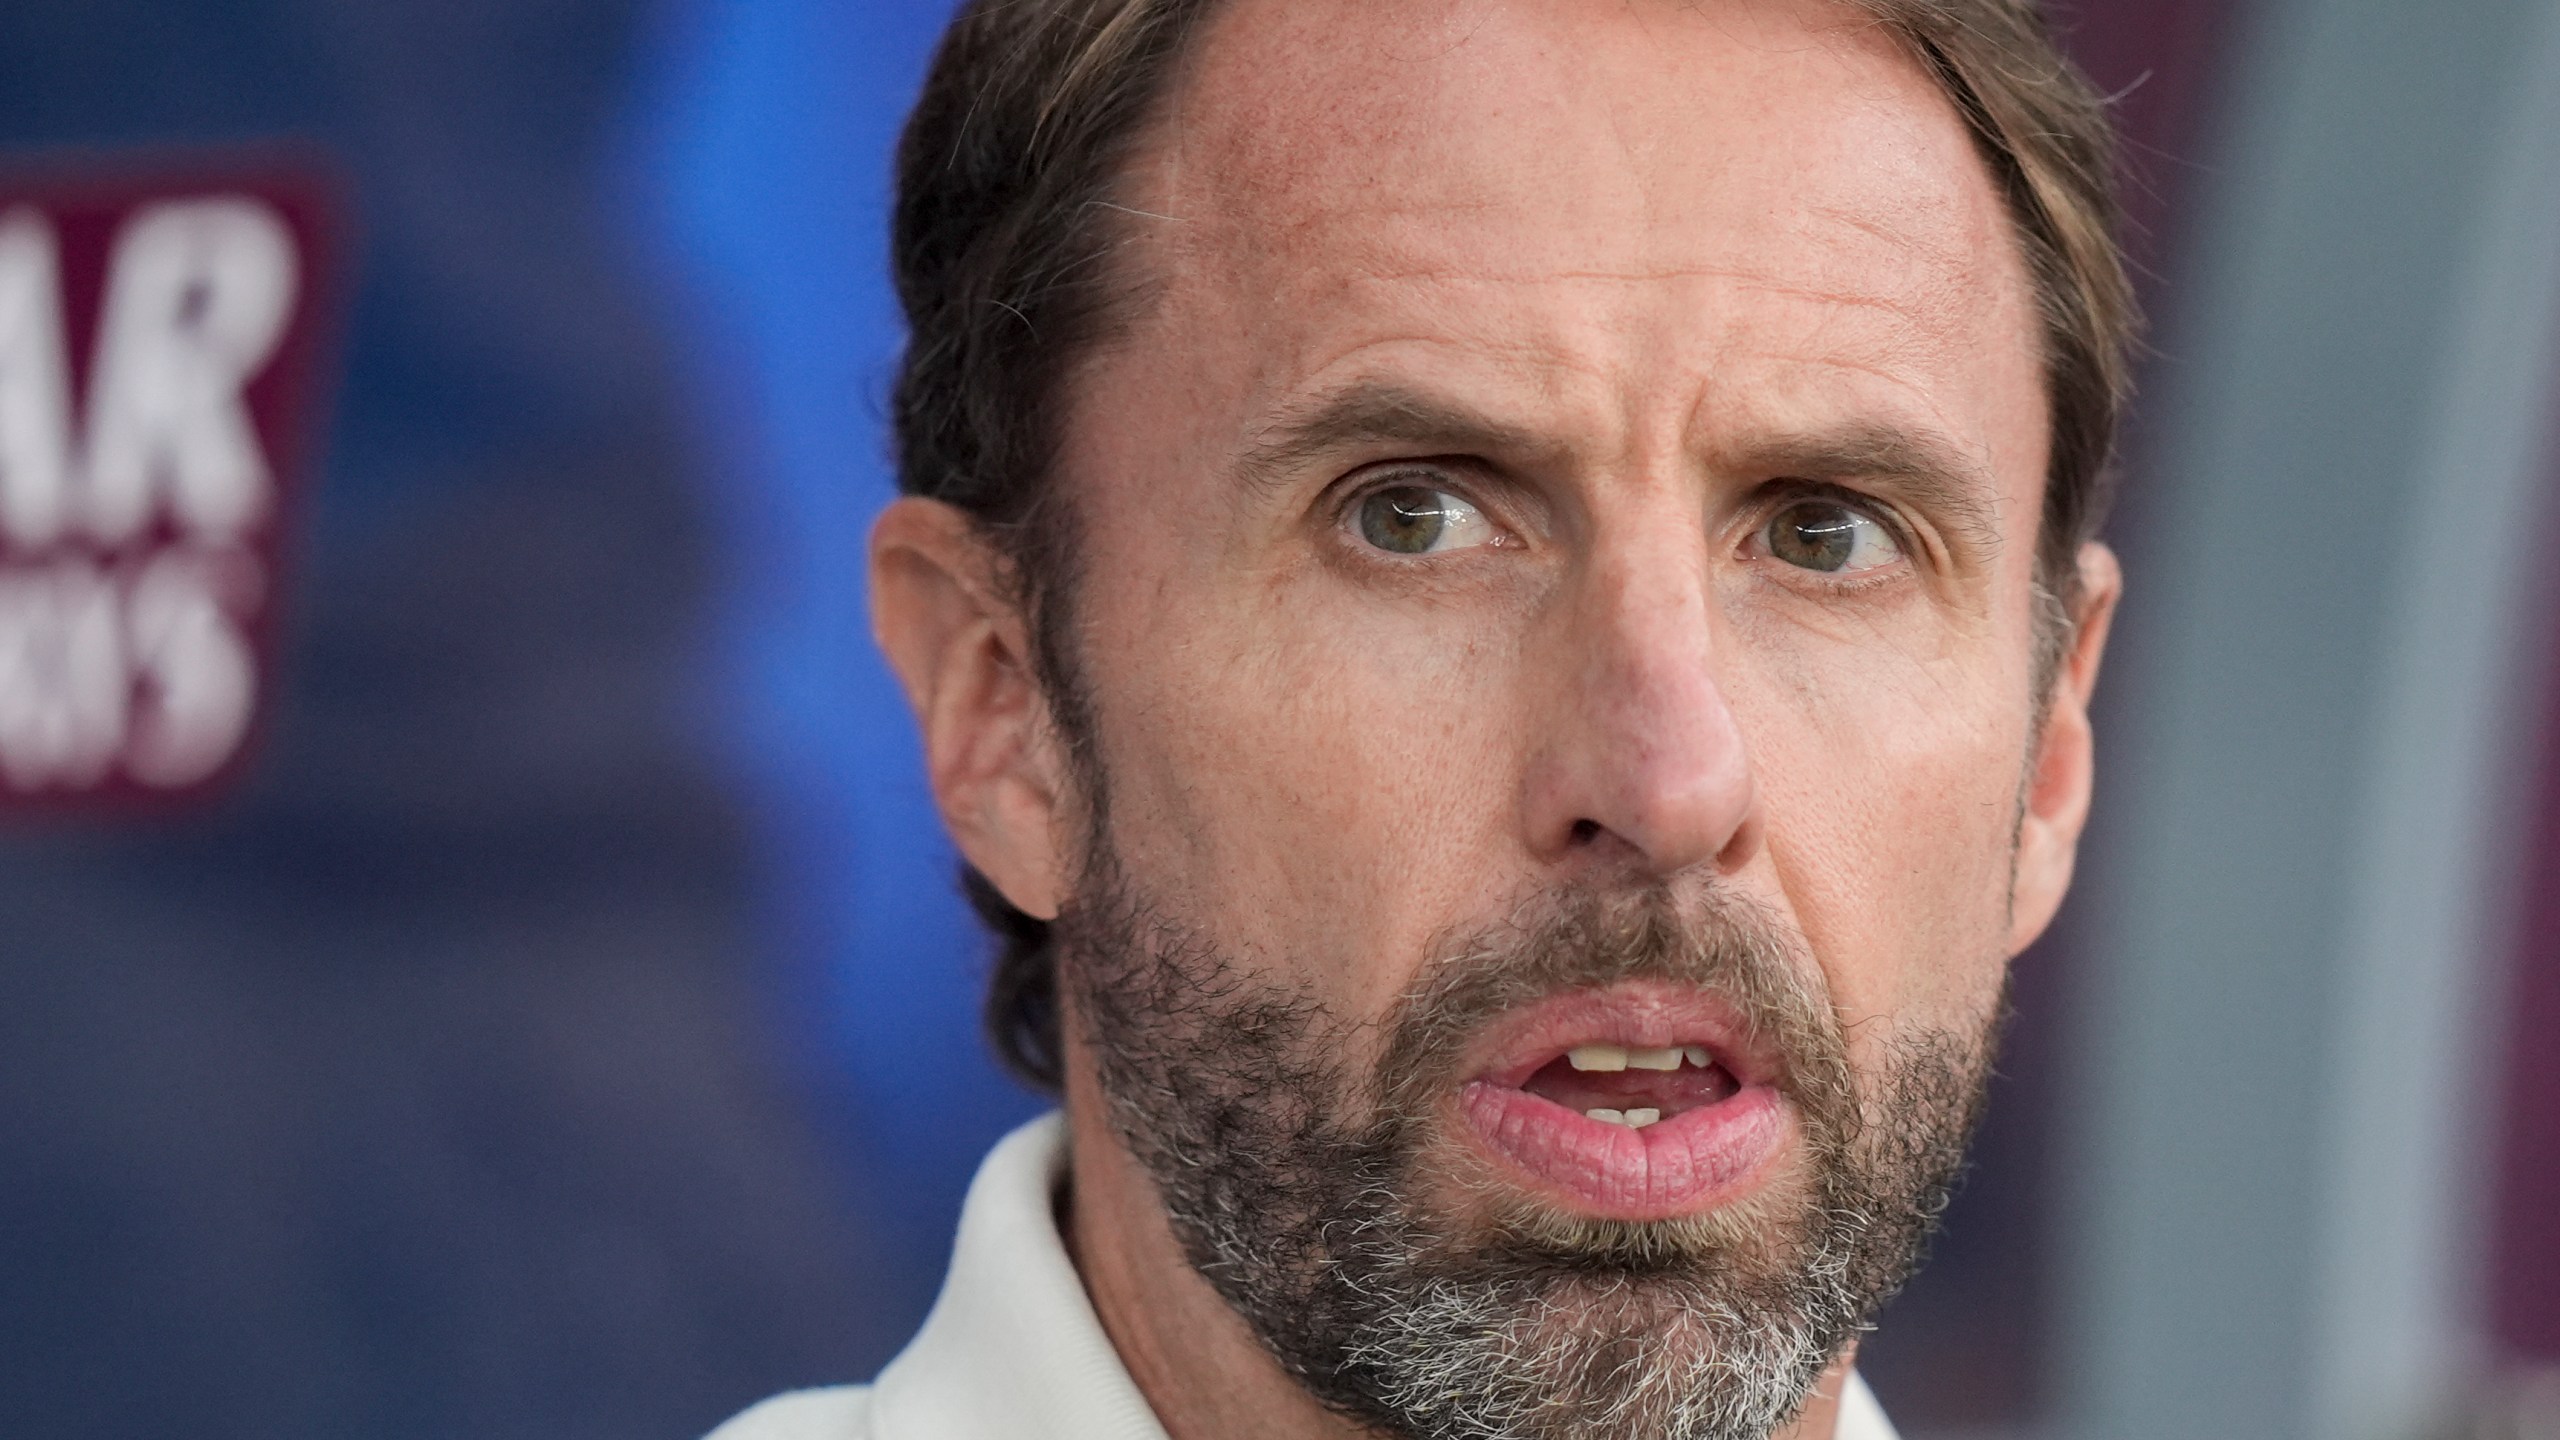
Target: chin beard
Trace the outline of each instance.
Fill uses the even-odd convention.
[[[1322,1403],[1366,1427],[1423,1440],[1764,1440],[1798,1413],[1816,1381],[1908,1276],[1944,1203],[1981,1104],[1997,1010],[1971,1033],[1904,1033],[1871,1077],[1852,1073],[1838,1023],[1776,922],[1726,896],[1684,908],[1662,891],[1615,899],[1577,891],[1545,897],[1508,922],[1444,947],[1382,1027],[1387,1044],[1372,1074],[1352,1073],[1356,1024],[1306,993],[1282,989],[1139,895],[1105,862],[1057,923],[1064,994],[1120,1137],[1153,1180],[1188,1258],[1289,1372]],[[1786,1059],[1784,1089],[1804,1136],[1791,1168],[1745,1200],[1696,1216],[1653,1222],[1595,1221],[1490,1185],[1448,1194],[1453,1140],[1439,1131],[1461,1051],[1492,1019],[1552,994],[1641,978],[1698,986],[1724,996]]]

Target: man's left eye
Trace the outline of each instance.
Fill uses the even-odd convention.
[[[1827,499],[1807,499],[1789,505],[1770,520],[1762,536],[1770,554],[1785,563],[1821,573],[1850,574],[1875,569],[1901,558],[1902,548],[1884,525],[1850,505]]]
[[[1391,486],[1369,493],[1359,501],[1354,518],[1360,536],[1376,549],[1399,555],[1424,555],[1493,543],[1500,533],[1492,523],[1470,502],[1444,491],[1411,484]]]

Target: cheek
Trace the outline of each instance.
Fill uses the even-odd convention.
[[[1516,783],[1499,739],[1509,724],[1514,653],[1424,606],[1389,615],[1358,604],[1318,574],[1223,571],[1153,588],[1156,602],[1088,616],[1096,691],[1110,696],[1110,711],[1096,717],[1110,782],[1114,845],[1160,900],[1267,970],[1310,982],[1352,1014],[1379,1014],[1402,991],[1446,916],[1477,913],[1516,802]]]
[[[1768,863],[1827,978],[1836,1006],[1852,1021],[1891,1016],[1927,1025],[1970,1024],[1992,1005],[2002,976],[2018,788],[2023,773],[2026,713],[2007,685],[1988,685],[1978,672],[1957,686],[1942,663],[1901,668],[1869,651],[1865,673],[1851,677],[1798,668],[1785,685],[1754,685],[1744,722],[1766,818]]]

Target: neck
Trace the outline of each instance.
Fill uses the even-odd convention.
[[[1069,1199],[1062,1232],[1103,1328],[1171,1440],[1376,1440],[1375,1434],[1321,1405],[1289,1375],[1184,1256],[1153,1183],[1112,1132],[1087,1066],[1070,1066],[1066,1105],[1071,1162]],[[1794,1422],[1771,1440],[1831,1440],[1852,1356],[1844,1355],[1826,1374]]]

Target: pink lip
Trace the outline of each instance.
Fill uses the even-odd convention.
[[[1654,983],[1633,983],[1556,998],[1523,1012],[1487,1039],[1488,1062],[1460,1090],[1459,1107],[1482,1146],[1537,1187],[1600,1219],[1654,1220],[1703,1211],[1738,1198],[1759,1179],[1793,1136],[1792,1117],[1778,1090],[1779,1060],[1751,1037],[1734,1009],[1709,994]],[[1538,1070],[1574,1046],[1594,1043],[1642,1047],[1705,1045],[1740,1084],[1736,1093],[1636,1130],[1594,1119],[1520,1087]]]

